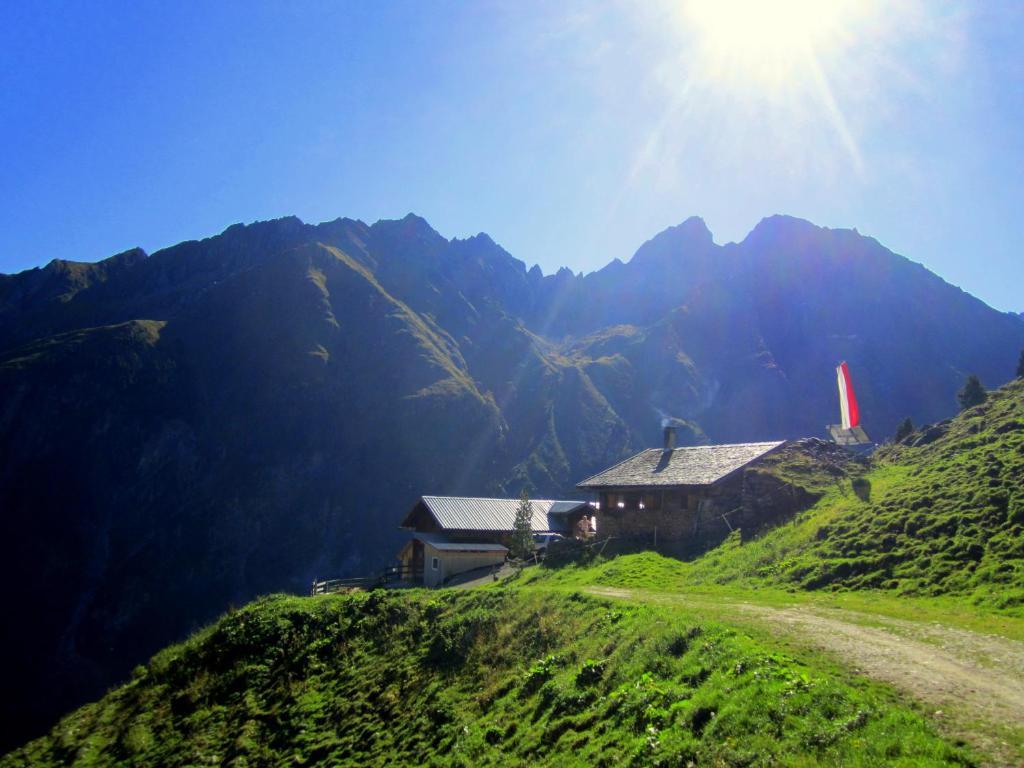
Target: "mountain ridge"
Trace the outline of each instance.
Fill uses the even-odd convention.
[[[991,386],[1011,378],[1024,337],[1024,324],[981,303],[866,237],[781,217],[768,221],[753,240],[717,246],[697,218],[654,236],[631,258],[586,275],[530,269],[487,236],[446,240],[417,215],[370,224],[347,218],[308,226],[295,217],[232,227],[215,236],[145,254],[137,249],[86,267],[64,263],[0,278],[0,452],[13,458],[0,467],[0,535],[21,545],[0,563],[9,601],[34,629],[5,638],[3,650],[27,662],[11,675],[12,704],[2,712],[9,730],[37,731],[58,713],[120,679],[133,663],[218,614],[226,606],[274,590],[304,591],[311,578],[371,571],[388,561],[402,540],[396,522],[419,494],[516,495],[523,486],[547,497],[575,496],[574,483],[659,440],[662,417],[686,419],[688,441],[736,442],[808,436],[837,418],[832,368],[840,358],[850,361],[869,434],[884,438],[905,415],[920,423],[940,421],[954,411],[956,390],[971,371]],[[37,593],[53,595],[45,608],[37,604]]]

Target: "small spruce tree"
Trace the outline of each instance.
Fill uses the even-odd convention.
[[[899,443],[913,433],[914,427],[910,418],[906,417],[897,427],[894,437],[894,442]]]
[[[1024,349],[1022,349],[1019,357],[1017,369],[1016,374],[1017,378],[1024,378]]]
[[[522,559],[531,554],[533,550],[532,525],[532,507],[526,488],[521,491],[519,502],[516,511],[511,544],[510,553],[513,557]]]
[[[976,374],[971,374],[967,378],[963,387],[957,394],[957,398],[962,411],[981,404],[987,399],[987,393]]]

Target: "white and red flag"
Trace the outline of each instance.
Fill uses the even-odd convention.
[[[838,382],[839,396],[841,412],[842,428],[847,430],[860,425],[859,411],[855,394],[847,363],[843,361],[836,369]]]
[[[847,363],[844,361],[836,368],[841,416],[841,424],[828,426],[829,432],[835,442],[841,445],[857,445],[870,443],[870,440],[860,425],[860,413]]]

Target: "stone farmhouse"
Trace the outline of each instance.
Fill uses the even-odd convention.
[[[781,441],[684,447],[675,447],[675,427],[665,427],[663,447],[644,450],[576,485],[593,497],[592,501],[532,500],[532,530],[537,537],[549,534],[571,538],[583,530],[596,530],[599,535],[669,551],[693,550],[725,538],[732,530],[752,531],[783,520],[812,503],[818,497],[764,469],[764,465],[790,446],[799,447],[809,441]],[[437,587],[460,573],[500,565],[506,558],[513,530],[518,499],[422,496],[404,518],[400,526],[413,534],[398,555],[401,571],[409,580]]]
[[[762,461],[788,444],[784,441],[681,447],[675,447],[675,427],[665,427],[663,448],[645,450],[579,483],[577,488],[596,494],[598,527],[602,535],[666,544],[684,544],[722,538],[734,529],[752,530],[791,514],[812,500],[805,491],[758,470]]]

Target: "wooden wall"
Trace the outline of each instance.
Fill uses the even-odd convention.
[[[505,552],[461,552],[446,550],[437,550],[429,544],[424,544],[425,554],[423,575],[424,585],[428,587],[440,586],[447,579],[455,575],[479,568],[490,566],[499,565],[505,561]],[[438,569],[432,568],[435,556],[438,560]]]
[[[636,489],[610,489],[599,494],[600,503],[597,526],[599,535],[653,544],[656,536],[659,544],[685,543],[690,544],[713,543],[725,538],[733,529],[747,535],[792,517],[795,513],[810,506],[818,498],[803,489],[786,483],[767,473],[750,468],[709,487],[680,487],[662,490],[656,488]]]

